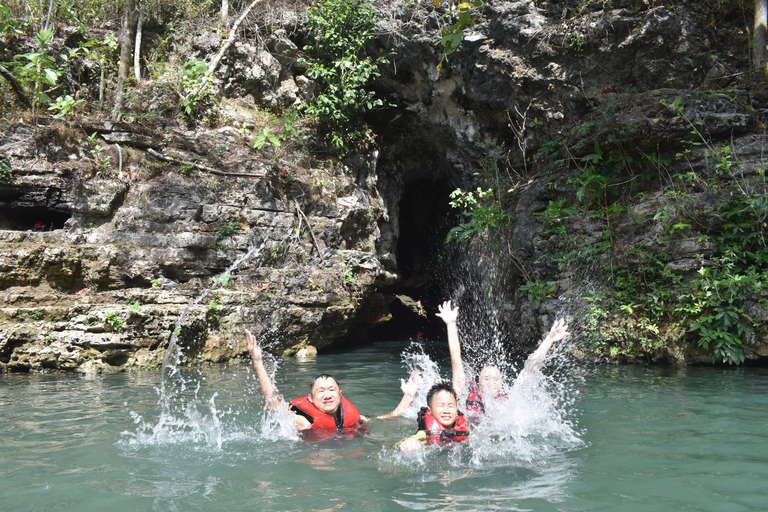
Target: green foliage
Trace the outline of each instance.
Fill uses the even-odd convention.
[[[283,131],[281,137],[283,141],[291,137],[295,137],[299,134],[298,121],[298,111],[292,111],[284,114],[283,117]]]
[[[233,235],[241,229],[240,223],[232,221],[234,222],[224,222],[220,227],[217,233],[217,239],[220,241]]]
[[[9,162],[6,158],[0,158],[0,181],[7,180],[12,177],[12,169]]]
[[[183,65],[182,76],[182,85],[183,89],[190,92],[186,96],[181,99],[180,104],[187,116],[193,116],[198,106],[198,104],[211,99],[211,94],[213,89],[209,79],[212,75],[207,69],[206,64],[202,61],[190,60]],[[201,90],[200,88],[205,80],[205,85]]]
[[[216,296],[209,303],[206,313],[206,317],[208,321],[213,321],[217,319],[218,313],[218,309],[220,305],[219,298],[220,297]]]
[[[272,260],[277,260],[282,254],[286,247],[282,244],[277,244],[271,251],[270,256]]]
[[[122,329],[123,325],[123,320],[114,312],[107,312],[103,321],[104,325],[114,332],[118,332]]]
[[[348,153],[354,144],[362,140],[366,132],[363,116],[368,111],[381,107],[384,103],[364,87],[374,78],[380,76],[378,66],[387,62],[387,57],[372,58],[364,52],[365,44],[373,38],[376,26],[375,13],[371,4],[365,0],[321,0],[314,3],[310,9],[307,24],[313,43],[304,47],[306,53],[301,62],[308,66],[306,75],[320,83],[320,91],[315,102],[306,107],[307,114],[317,117],[325,126],[327,141],[340,156]]]
[[[40,309],[37,309],[27,314],[29,315],[26,315],[31,319],[37,321],[42,320],[44,317],[44,311]]]
[[[484,190],[479,186],[475,192],[466,192],[460,189],[454,190],[450,195],[450,207],[462,210],[462,215],[469,218],[469,220],[450,230],[446,238],[446,242],[454,241],[466,245],[473,236],[486,234],[493,238],[495,234],[494,230],[510,223],[510,218],[499,202],[495,200],[493,189]]]
[[[0,34],[19,35],[23,33],[20,27],[20,20],[13,15],[8,6],[0,3]]]
[[[62,73],[57,66],[54,53],[49,45],[53,37],[53,29],[42,29],[33,38],[36,47],[34,51],[22,54],[16,56],[17,65],[13,71],[21,81],[33,84],[33,98],[32,105],[34,114],[39,104],[46,104],[50,102],[49,93],[56,88],[58,79]]]
[[[585,336],[595,349],[615,355],[620,353],[631,356],[663,346],[659,325],[678,326],[688,333],[692,342],[710,352],[715,363],[742,364],[748,346],[757,336],[759,327],[749,312],[766,308],[765,285],[768,281],[768,247],[765,242],[768,219],[768,187],[764,170],[748,173],[731,144],[715,144],[703,135],[700,127],[688,120],[682,100],[662,101],[674,114],[689,123],[693,139],[679,142],[685,149],[677,156],[684,162],[695,147],[704,157],[708,169],[672,174],[666,171],[664,201],[652,219],[663,226],[665,236],[673,236],[696,227],[705,231],[696,240],[711,245],[713,252],[709,257],[696,256],[702,263],[696,278],[673,272],[667,264],[668,256],[663,250],[635,247],[619,255],[633,263],[613,269],[619,257],[611,229],[611,219],[622,207],[624,200],[632,200],[632,177],[643,178],[642,166],[666,170],[669,164],[655,155],[633,156],[614,138],[608,152],[597,144],[594,151],[582,158],[582,165],[568,182],[577,185],[575,207],[606,221],[604,238],[585,246],[576,239],[567,239],[568,231],[562,228],[563,211],[569,202],[553,201],[542,214],[547,232],[563,236],[561,262],[572,265],[574,252],[588,265],[610,266],[611,278],[605,288],[589,294],[590,309],[586,316]],[[728,192],[727,200],[717,204],[707,213],[690,209],[688,187],[715,193]]]
[[[343,271],[343,272],[342,276],[343,280],[346,285],[355,285],[356,283],[353,272],[353,268],[348,268]]]
[[[520,292],[526,294],[534,311],[538,310],[541,303],[544,298],[552,296],[556,289],[556,285],[550,284],[540,280],[535,281],[528,281],[519,287]]]
[[[753,294],[763,289],[765,280],[768,276],[766,272],[758,273],[754,266],[746,271],[738,266],[739,257],[731,253],[717,259],[720,268],[703,267],[698,271],[702,279],[697,283],[691,298],[692,306],[688,312],[695,320],[689,328],[699,335],[698,345],[712,351],[714,360],[726,363],[739,364],[744,361],[744,340],[753,339],[755,323],[743,310],[744,303]]]
[[[130,305],[129,310],[132,314],[138,314],[139,312],[140,304],[139,300],[135,300],[137,301],[128,304]]]
[[[102,166],[105,167],[109,165],[111,157],[109,155],[103,156],[99,156],[107,147],[95,141],[97,136],[98,136],[98,132],[94,132],[91,136],[87,137],[89,141],[95,144],[93,148],[88,151],[93,155],[95,160]]]
[[[576,57],[584,57],[584,49],[586,42],[586,38],[573,27],[569,27],[566,33],[565,38],[566,44],[568,44]]]
[[[281,144],[280,139],[277,135],[272,133],[269,126],[265,126],[260,134],[254,138],[253,145],[256,149],[262,149],[267,142],[271,143],[275,148],[279,149]]]
[[[553,160],[557,158],[561,150],[561,144],[560,140],[555,138],[548,141],[544,143],[538,151]]]
[[[48,110],[54,112],[54,118],[60,118],[70,113],[74,107],[86,101],[82,99],[76,100],[70,95],[62,95],[55,99],[48,108]]]
[[[230,273],[225,275],[219,275],[212,277],[213,283],[225,288],[228,286],[231,277]]]
[[[463,1],[441,16],[440,20],[444,19],[448,17],[455,18],[458,22],[448,25],[440,30],[440,37],[437,41],[443,48],[441,59],[437,66],[437,72],[440,73],[443,64],[447,56],[455,52],[462,40],[464,29],[475,23],[477,18],[472,17],[470,9],[482,7],[482,2],[479,0]],[[442,0],[433,0],[433,7],[438,8]]]
[[[546,209],[542,212],[537,212],[533,215],[542,216],[544,221],[545,234],[550,235],[565,235],[571,218],[575,217],[575,206],[565,207],[566,199],[564,198],[557,201],[550,200]]]

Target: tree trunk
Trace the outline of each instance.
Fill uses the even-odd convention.
[[[118,80],[115,105],[113,115],[120,119],[123,101],[125,81],[128,79],[131,60],[131,52],[133,44],[133,35],[135,31],[137,21],[135,0],[126,0],[120,44],[120,58],[118,72]]]
[[[138,19],[136,28],[136,32],[134,54],[134,75],[138,83],[141,79],[141,72],[140,61],[141,51],[142,29],[144,14],[144,2],[141,2],[139,9]]]
[[[22,85],[18,82],[14,76],[10,71],[0,64],[0,75],[4,77],[9,83],[12,88],[19,99],[26,107],[31,108],[31,102],[28,97]]]
[[[221,30],[226,32],[227,27],[229,4],[229,0],[222,0],[221,11]]]
[[[766,62],[766,35],[767,29],[766,24],[768,21],[768,0],[755,0],[754,6],[755,8],[755,17],[753,37],[753,61],[758,75],[762,77],[768,76],[768,66]]]
[[[44,29],[48,29],[49,28],[51,24],[51,20],[54,10],[54,0],[50,0],[47,13]]]

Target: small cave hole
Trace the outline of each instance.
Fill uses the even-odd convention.
[[[38,206],[23,207],[3,205],[0,199],[0,230],[21,231],[35,231],[39,232],[52,231],[58,229],[63,229],[66,222],[71,216],[70,212]]]

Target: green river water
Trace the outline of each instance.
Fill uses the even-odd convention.
[[[159,401],[160,371],[86,377],[0,374],[0,509],[4,511],[331,511],[470,510],[553,511],[655,511],[680,510],[730,512],[768,510],[768,369],[743,368],[570,367],[545,380],[533,396],[511,397],[514,410],[498,425],[476,431],[473,442],[414,455],[399,454],[391,445],[415,430],[413,419],[372,420],[368,436],[313,442],[302,440],[265,412],[249,361],[182,371],[185,389],[177,388],[165,411]],[[344,353],[320,355],[316,360],[280,362],[277,378],[278,388],[287,398],[306,394],[309,382],[318,372],[333,372],[347,397],[368,417],[389,412],[399,400],[398,379],[408,375],[400,356],[404,343],[380,343]]]

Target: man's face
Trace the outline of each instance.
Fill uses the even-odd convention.
[[[316,381],[313,388],[310,396],[310,400],[317,409],[328,414],[335,415],[339,409],[341,402],[341,397],[342,393],[336,381],[332,378],[321,378]]]
[[[479,386],[483,394],[489,397],[494,397],[502,390],[502,377],[498,368],[490,366],[482,370],[479,376]]]
[[[428,408],[427,412],[433,416],[443,427],[448,428],[453,427],[458,416],[458,411],[456,399],[453,394],[448,391],[440,391],[432,397],[432,402]]]

